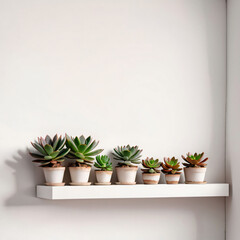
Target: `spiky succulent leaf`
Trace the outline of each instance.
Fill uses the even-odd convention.
[[[38,140],[33,143],[31,143],[36,150],[38,151],[37,153],[33,152],[30,152],[30,155],[36,159],[32,162],[35,162],[39,163],[43,166],[52,167],[56,167],[60,166],[60,162],[64,161],[63,157],[69,152],[68,149],[64,149],[65,142],[65,138],[58,137],[57,134],[53,137],[53,139],[48,135],[44,138],[42,137],[38,138]]]
[[[97,146],[99,142],[93,141],[92,140],[90,136],[86,138],[82,135],[79,137],[76,136],[75,138],[71,137],[66,134],[66,145],[69,150],[70,148],[70,151],[67,156],[68,157],[73,159],[73,158],[77,159],[78,164],[79,163],[90,165],[93,161],[94,160],[93,156],[97,155],[103,151],[103,149],[100,149],[93,151],[96,146]],[[82,161],[78,161],[79,159]]]
[[[157,169],[160,167],[161,163],[161,161],[160,163],[158,159],[153,160],[155,159],[151,158],[147,158],[144,160],[142,160],[142,164],[145,169],[140,169],[145,173],[156,173],[161,172]]]
[[[198,153],[192,154],[188,153],[186,157],[185,157],[182,155],[183,160],[187,163],[183,163],[184,166],[189,167],[204,167],[208,164],[203,163],[205,162],[209,159],[207,158],[205,158],[205,159],[201,161],[202,158],[204,154],[204,152],[203,152],[199,154],[196,154]]]
[[[164,163],[161,164],[162,168],[161,172],[162,171],[165,174],[180,174],[182,169],[181,167],[180,169],[180,162],[177,161],[179,160],[174,157],[170,158],[172,159],[168,158],[164,158]]]
[[[139,164],[140,162],[141,155],[142,150],[139,150],[138,146],[131,147],[130,145],[126,145],[128,146],[123,146],[119,147],[119,146],[113,149],[115,151],[111,153],[113,154],[115,160],[119,161],[118,164],[120,166],[124,165],[129,166],[130,166],[133,164]]]
[[[97,156],[96,157],[96,161],[94,165],[94,166],[102,171],[112,171],[112,163],[110,162],[110,158],[106,155],[99,155]]]

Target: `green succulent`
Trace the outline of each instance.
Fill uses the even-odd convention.
[[[96,140],[92,141],[91,136],[90,136],[86,138],[83,135],[78,138],[77,135],[75,138],[71,137],[66,134],[66,145],[69,150],[70,148],[70,151],[67,156],[67,157],[72,159],[76,159],[76,164],[77,166],[86,165],[90,166],[93,164],[94,158],[93,156],[95,156],[102,152],[103,150],[104,149],[100,149],[93,151],[98,144],[100,142],[94,141]]]
[[[141,155],[140,155],[142,151],[138,149],[138,146],[132,147],[131,148],[128,144],[127,146],[123,146],[119,147],[119,146],[113,149],[115,151],[111,154],[113,154],[115,160],[119,161],[118,164],[118,166],[134,166],[131,164],[139,164],[140,162]]]
[[[94,165],[95,167],[100,169],[102,171],[112,171],[112,163],[110,162],[110,158],[108,156],[104,155],[99,155],[97,156],[96,157],[96,161]]]
[[[172,159],[168,158],[164,158],[164,163],[161,164],[161,165],[163,169],[161,171],[165,174],[180,174],[182,169],[181,167],[180,169],[180,162],[177,161],[179,160],[174,157],[170,158]]]
[[[161,163],[161,161],[160,163],[158,159],[153,160],[155,159],[151,158],[147,158],[144,160],[142,160],[142,164],[144,168],[145,167],[144,169],[140,169],[144,172],[142,173],[159,173],[160,171],[161,170],[156,169],[160,167]]]
[[[189,153],[188,153],[186,157],[185,157],[182,155],[183,160],[187,162],[182,164],[186,167],[204,167],[208,164],[204,163],[208,160],[208,158],[204,158],[206,159],[202,160],[204,153],[203,151],[201,154],[198,154],[196,153],[193,155]]]
[[[44,138],[40,137],[37,141],[31,142],[32,146],[38,151],[36,152],[29,152],[30,155],[35,158],[32,162],[40,163],[41,165],[39,166],[44,167],[59,167],[64,160],[64,157],[68,154],[70,150],[66,148],[64,148],[65,144],[65,139],[60,136],[59,138],[57,134],[53,137],[53,139],[48,135]]]

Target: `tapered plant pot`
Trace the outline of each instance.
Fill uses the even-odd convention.
[[[144,184],[158,184],[160,179],[160,173],[142,173],[142,176]]]
[[[185,167],[184,169],[185,179],[185,183],[189,183],[196,184],[207,183],[205,182],[204,182],[206,170],[206,167]]]
[[[45,175],[46,182],[45,184],[49,186],[64,186],[65,184],[64,182],[63,184],[63,179],[64,175],[65,167],[43,167],[44,177]]]
[[[120,167],[116,167],[116,171],[118,180],[117,184],[127,185],[131,185],[136,184],[136,176],[138,168],[137,166],[130,166],[132,167],[127,166],[124,166]]]
[[[101,171],[97,170],[95,171],[97,183],[95,184],[100,185],[110,185],[111,183],[112,171]]]
[[[165,179],[167,184],[178,184],[180,179],[180,175],[182,174],[165,174]]]
[[[90,165],[89,167],[83,166],[85,167],[69,167],[69,169],[72,183],[71,181],[70,185],[88,185],[92,184],[88,182],[91,169]]]

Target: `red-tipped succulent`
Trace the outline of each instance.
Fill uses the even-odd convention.
[[[182,155],[183,160],[187,162],[182,164],[184,165],[184,166],[188,168],[189,167],[205,167],[208,165],[205,162],[209,159],[207,158],[206,158],[202,160],[204,153],[203,151],[202,153],[198,154],[196,153],[192,155],[193,154],[188,153],[186,157],[185,157]]]

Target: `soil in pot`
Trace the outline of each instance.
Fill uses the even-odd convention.
[[[116,171],[118,180],[118,184],[136,184],[136,176],[138,168],[137,166],[122,166],[120,167],[116,167]]]
[[[62,186],[66,184],[64,182],[63,184],[63,179],[64,175],[65,167],[43,167],[44,177],[45,175],[46,182],[45,184],[49,186]]]
[[[144,184],[158,184],[160,179],[160,173],[142,173],[142,176]]]

